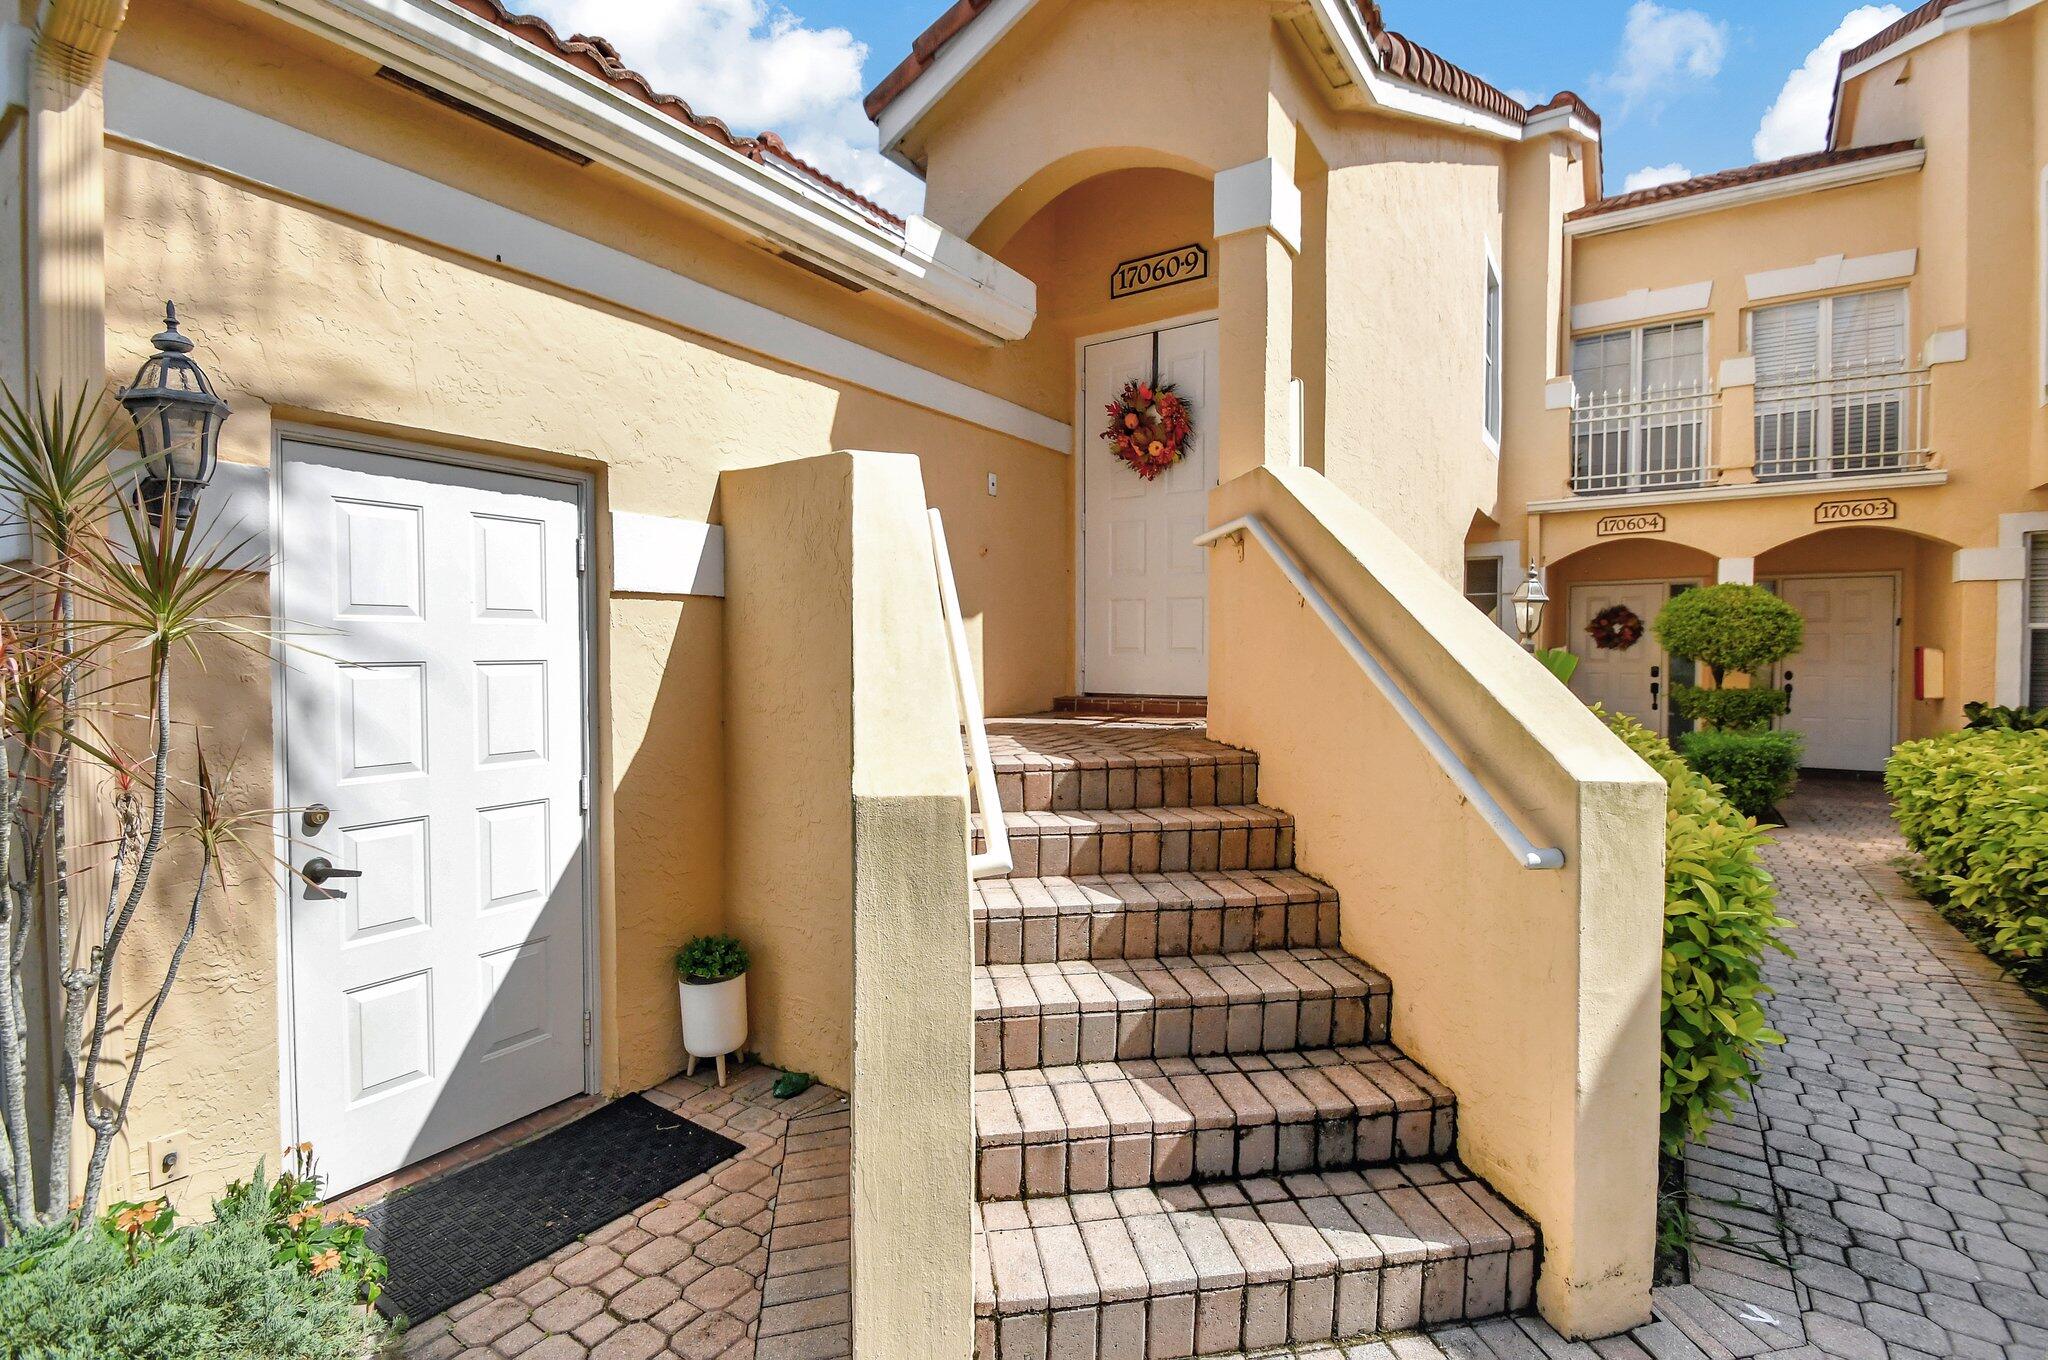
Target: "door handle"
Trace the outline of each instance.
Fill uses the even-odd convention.
[[[1661,667],[1651,667],[1651,680],[1650,689],[1651,707],[1653,712],[1660,711],[1661,679]]]
[[[314,857],[305,864],[301,872],[303,877],[314,886],[320,886],[332,879],[341,878],[359,878],[363,876],[362,871],[336,868],[326,857]]]
[[[1787,671],[1784,676],[1786,701],[1786,713],[1789,714],[1792,710],[1792,703],[1794,695],[1794,672]]]

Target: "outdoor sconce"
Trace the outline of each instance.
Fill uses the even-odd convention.
[[[1526,578],[1512,597],[1515,619],[1522,646],[1533,653],[1537,638],[1540,634],[1549,597],[1538,565],[1532,560],[1529,566]]]
[[[174,303],[166,303],[165,330],[154,337],[155,353],[145,360],[131,385],[118,391],[118,399],[136,424],[140,443],[142,473],[137,498],[154,526],[160,526],[167,506],[172,507],[178,529],[185,528],[193,518],[200,490],[210,481],[216,466],[219,429],[230,412],[190,353],[194,344],[179,332]]]

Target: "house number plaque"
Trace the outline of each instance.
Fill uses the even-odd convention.
[[[1868,498],[1864,499],[1824,502],[1815,507],[1814,523],[1821,525],[1891,521],[1897,518],[1897,504],[1892,498]]]
[[[1200,244],[1191,244],[1120,263],[1113,271],[1110,283],[1110,297],[1116,299],[1209,277],[1209,252]]]
[[[1596,534],[1602,537],[1665,532],[1666,518],[1660,513],[1616,514],[1602,518],[1596,523]]]

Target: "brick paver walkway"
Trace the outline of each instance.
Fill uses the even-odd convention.
[[[678,1077],[646,1093],[648,1098],[743,1144],[741,1154],[412,1330],[404,1341],[406,1360],[647,1360],[658,1355],[698,1360],[828,1360],[849,1355],[848,1105],[842,1093],[821,1085],[785,1102],[772,1098],[773,1069],[741,1066],[722,1090],[702,1070],[698,1079]]]
[[[1816,781],[1786,805],[1787,826],[1768,855],[1799,957],[1770,962],[1771,1016],[1789,1042],[1769,1057],[1757,1093],[1687,1159],[1698,1235],[1692,1284],[1657,1291],[1657,1323],[1591,1346],[1568,1344],[1537,1319],[1521,1318],[1384,1341],[1297,1351],[1300,1360],[1725,1360],[1768,1354],[1774,1360],[2044,1360],[2048,1355],[2048,1014],[1908,889],[1890,864],[1904,852],[1877,784]]]

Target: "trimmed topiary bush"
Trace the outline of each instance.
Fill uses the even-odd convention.
[[[215,1204],[216,1220],[175,1230],[163,1202],[115,1206],[101,1222],[75,1232],[61,1225],[21,1235],[0,1249],[0,1354],[45,1360],[362,1360],[381,1352],[390,1330],[363,1302],[383,1264],[361,1249],[357,1227],[278,1188],[292,1178],[266,1183],[260,1171],[253,1185],[236,1187]],[[346,1240],[304,1254],[295,1247],[328,1230]],[[278,1217],[278,1206],[288,1200],[299,1222]]]
[[[1693,686],[1674,686],[1671,695],[1673,706],[1679,715],[1709,727],[1730,730],[1754,730],[1767,728],[1772,720],[1789,711],[1789,697],[1784,689],[1705,689]]]
[[[1667,652],[1704,664],[1719,688],[1729,673],[1755,674],[1798,651],[1803,642],[1803,619],[1797,610],[1770,591],[1755,585],[1723,584],[1680,592],[1660,612],[1652,627]]]
[[[1920,891],[1983,936],[1988,953],[2020,965],[2048,958],[2048,732],[1987,729],[1901,744],[1886,766],[1886,786],[1894,800],[1894,817],[1922,864],[1915,876]]]
[[[1762,730],[1720,730],[1705,728],[1682,736],[1678,741],[1686,761],[1694,770],[1721,788],[1727,798],[1742,815],[1759,819],[1769,814],[1796,786],[1803,750],[1803,739],[1798,733]]]
[[[1662,999],[1662,1146],[1670,1158],[1707,1131],[1716,1115],[1731,1108],[1737,1092],[1755,1078],[1758,1050],[1785,1041],[1768,1023],[1762,1004],[1770,989],[1762,982],[1762,961],[1767,951],[1791,952],[1778,936],[1792,925],[1777,914],[1775,886],[1758,854],[1767,837],[1663,741],[1625,715],[1603,715],[1611,728],[1668,781],[1665,857],[1666,889]]]

